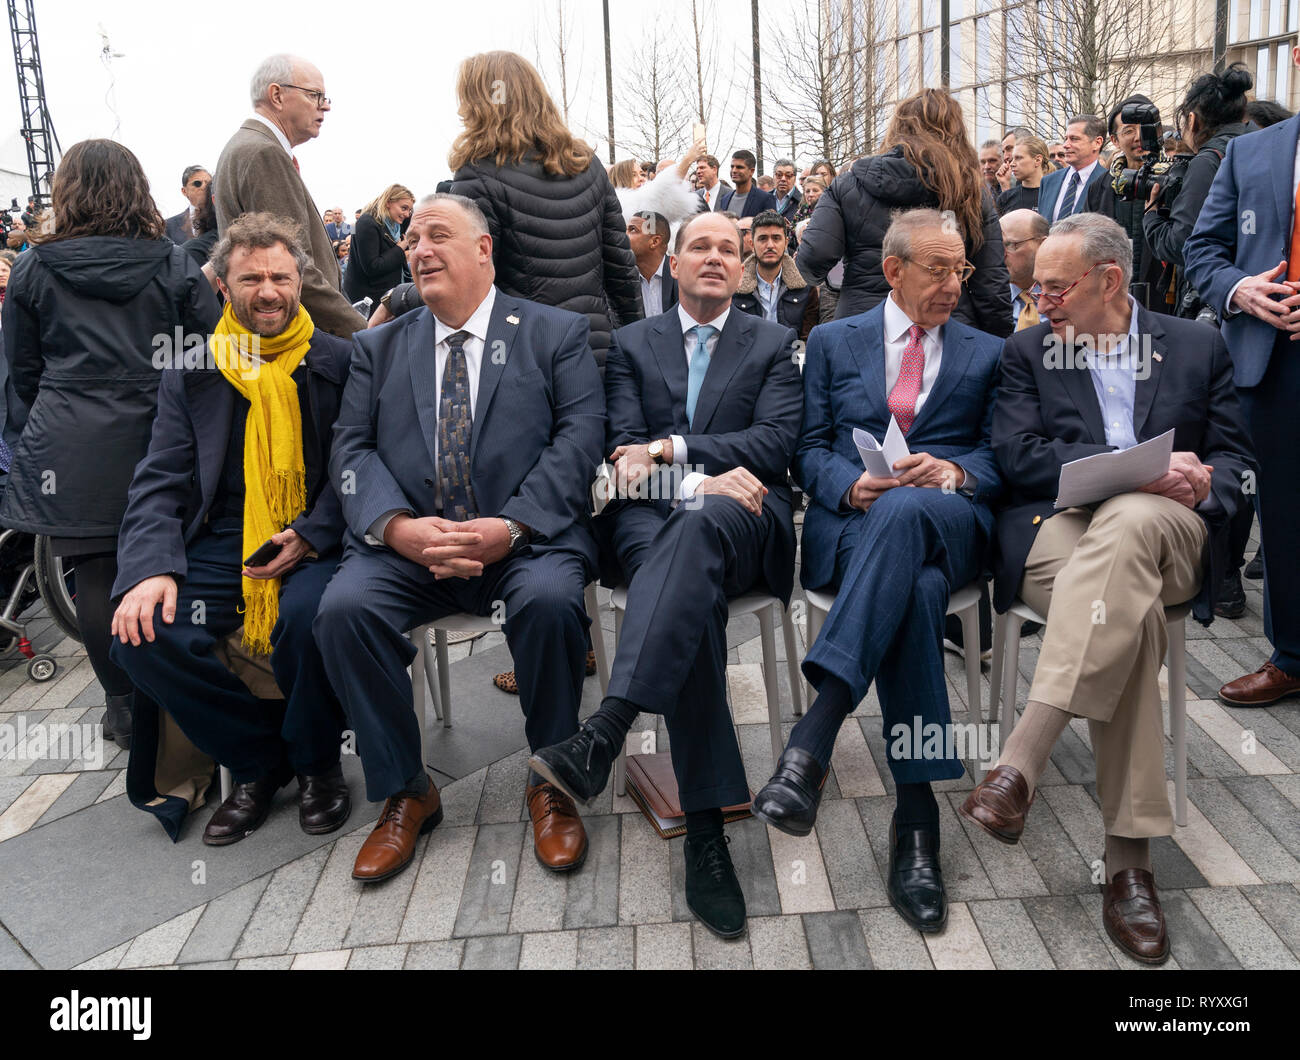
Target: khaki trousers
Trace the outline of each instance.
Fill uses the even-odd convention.
[[[1136,838],[1173,834],[1174,823],[1166,792],[1163,719],[1158,676],[1168,645],[1163,607],[1187,602],[1199,590],[1207,532],[1203,520],[1190,509],[1166,497],[1131,492],[1108,500],[1094,508],[1070,508],[1045,521],[1029,554],[1020,590],[1021,599],[1048,620],[1029,698],[1088,719],[1106,834]]]

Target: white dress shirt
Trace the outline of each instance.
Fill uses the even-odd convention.
[[[266,117],[258,113],[254,112],[253,119],[262,123],[270,129],[287,154],[292,158],[293,154],[292,146],[287,138],[281,129]]]
[[[896,302],[892,291],[885,301],[884,318],[885,394],[887,399],[897,383],[901,370],[903,354],[909,340],[908,332],[914,323]],[[921,388],[915,403],[915,411],[918,416],[938,376],[942,357],[942,326],[924,330],[921,342],[925,360]]]
[[[646,319],[664,313],[662,294],[662,278],[668,268],[668,257],[666,253],[657,271],[647,280],[645,276],[638,271],[641,282],[641,288]]]
[[[730,305],[718,317],[706,322],[695,321],[679,302],[677,306],[683,337],[692,328],[702,323],[715,329],[715,334],[709,339],[708,347],[710,359],[715,352],[723,329],[730,313]],[[691,500],[698,485],[709,476],[700,472],[694,472],[684,477],[680,487],[680,499]],[[680,466],[688,464],[688,449],[683,437],[673,434],[670,438],[673,448],[673,463]],[[695,351],[694,337],[683,342],[683,353],[687,363],[688,375],[690,361]]]
[[[1079,212],[1079,204],[1085,195],[1089,180],[1093,171],[1099,164],[1099,160],[1095,159],[1092,163],[1077,171],[1079,179],[1079,184],[1072,210],[1073,214]],[[1066,173],[1065,178],[1062,184],[1053,208],[1052,222],[1060,219],[1060,212],[1065,193],[1071,178],[1071,173]]]
[[[463,343],[471,405],[471,419],[476,412],[477,394],[486,339],[496,296],[496,289],[493,285],[484,299],[462,327],[454,328],[435,317],[435,371],[434,408],[438,410],[444,372],[450,349],[448,338],[457,332],[465,332],[469,336]],[[395,515],[402,513],[403,509],[396,509],[381,516],[372,526],[367,536],[367,542],[373,546],[382,545],[384,530]],[[435,474],[438,484],[435,491],[435,505],[440,509],[442,503],[440,481]],[[438,440],[435,434],[434,442],[435,468],[438,452]]]

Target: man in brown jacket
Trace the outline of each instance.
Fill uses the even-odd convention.
[[[320,214],[302,179],[292,149],[318,136],[331,101],[325,96],[322,73],[308,61],[280,53],[265,60],[252,78],[251,91],[254,113],[233,136],[221,153],[215,178],[215,200],[219,229],[223,234],[230,223],[244,213],[268,212],[298,224],[311,258],[303,274],[302,303],[319,329],[346,339],[366,326],[366,320],[354,310],[340,288],[340,268]]]

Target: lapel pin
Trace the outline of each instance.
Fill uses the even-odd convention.
[[[519,318],[515,315],[511,315],[506,318],[507,323],[513,326],[517,326],[520,322]]]

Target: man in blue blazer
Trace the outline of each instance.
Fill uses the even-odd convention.
[[[1222,318],[1221,330],[1232,357],[1233,376],[1260,471],[1256,500],[1265,561],[1264,630],[1275,651],[1262,669],[1232,681],[1220,689],[1220,699],[1232,706],[1262,706],[1300,692],[1300,551],[1293,546],[1294,528],[1300,520],[1300,484],[1293,465],[1300,446],[1300,421],[1294,408],[1300,386],[1300,263],[1295,188],[1300,120],[1299,116],[1231,141],[1183,252],[1189,283]]]
[[[148,453],[135,470],[119,540],[112,656],[136,685],[134,745],[126,782],[132,803],[155,814],[174,840],[189,808],[188,800],[157,791],[155,777],[177,773],[158,757],[175,746],[166,739],[159,708],[167,713],[197,748],[230,769],[236,787],[205,827],[203,842],[223,846],[250,835],[267,818],[275,792],[297,774],[300,791],[300,825],[310,834],[325,834],[343,825],[352,807],[340,766],[342,714],[310,631],[319,600],[339,561],[344,524],[340,501],[327,475],[330,446],[347,374],[351,343],[314,329],[305,356],[291,376],[298,390],[307,507],[273,539],[275,555],[250,570],[257,579],[280,578],[278,621],[271,634],[273,687],[258,687],[261,699],[219,657],[227,637],[243,625],[241,578],[246,558],[264,542],[244,541],[245,439],[251,404],[213,364],[207,345],[159,345],[154,362],[162,369],[158,408]],[[308,256],[292,228],[269,214],[250,214],[230,225],[211,258],[236,323],[266,344],[299,323],[302,272]]]
[[[492,241],[484,216],[472,200],[440,193],[419,203],[409,229],[418,239],[408,258],[425,307],[385,326],[356,334],[351,373],[336,431],[331,467],[348,526],[343,562],[321,603],[314,632],[356,737],[370,800],[388,803],[354,863],[353,878],[368,882],[386,879],[409,865],[419,836],[442,820],[439,795],[424,769],[408,669],[416,651],[405,634],[413,627],[455,612],[499,616],[515,663],[529,746],[555,744],[575,732],[588,647],[584,589],[596,571],[596,546],[588,528],[589,490],[603,448],[604,404],[585,317],[505,295],[494,286]],[[576,869],[586,856],[587,839],[576,810],[563,794],[533,777],[526,792],[537,858],[552,871]]]
[[[791,329],[738,312],[730,304],[741,274],[741,240],[735,223],[716,214],[700,214],[679,229],[672,267],[679,284],[679,305],[667,313],[617,330],[607,359],[605,381],[609,422],[607,441],[620,480],[648,487],[635,499],[616,501],[603,512],[598,525],[611,577],[628,585],[626,614],[606,699],[574,738],[536,752],[531,766],[575,797],[589,802],[605,787],[611,765],[640,711],[665,715],[682,810],[686,813],[685,890],[688,905],[711,931],[728,938],[745,930],[744,899],[726,848],[721,808],[749,802],[749,790],[726,701],[727,599],[760,589],[787,602],[792,588],[795,540],[787,470],[796,443],[802,400]]]
[[[1038,211],[1051,223],[1063,217],[1085,212],[1097,212],[1101,209],[1104,185],[1109,175],[1099,158],[1107,133],[1105,123],[1095,115],[1073,117],[1068,124],[1063,143],[1064,166],[1043,178],[1039,192]]]
[[[989,445],[1001,340],[950,319],[968,270],[962,238],[938,210],[916,209],[897,216],[884,237],[882,267],[892,293],[872,311],[813,329],[804,368],[804,419],[793,471],[812,501],[804,521],[802,582],[805,588],[836,593],[836,601],[802,668],[819,695],[794,730],[773,777],[754,799],[754,814],[787,834],[806,835],[813,827],[838,730],[875,681],[898,799],[891,830],[889,892],[892,904],[909,923],[923,932],[941,931],[947,920],[946,898],[939,863],[939,813],[930,783],[963,775],[963,765],[953,752],[941,643],[949,594],[981,576],[995,523],[988,505],[1003,483]],[[853,438],[855,427],[883,439],[892,417],[904,432],[911,455],[895,465],[892,478],[874,478],[866,471]],[[945,735],[946,754],[912,757],[936,724]]]

